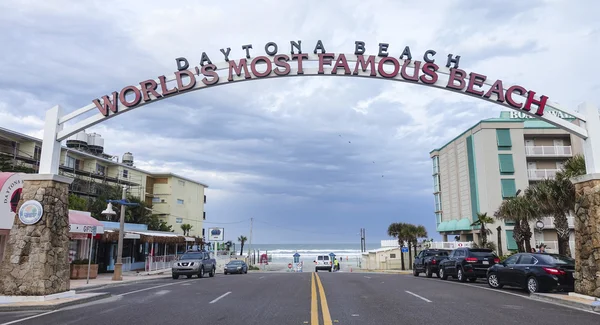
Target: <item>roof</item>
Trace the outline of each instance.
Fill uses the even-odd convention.
[[[171,173],[152,173],[152,176],[157,177],[173,177],[177,178],[191,182],[198,184],[207,188],[209,187],[209,186],[203,183],[193,180],[189,178],[184,177],[177,174]]]

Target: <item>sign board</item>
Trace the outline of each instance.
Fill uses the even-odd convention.
[[[224,241],[224,228],[219,228],[215,227],[217,228],[210,228],[208,229],[209,235],[209,240],[212,241]]]
[[[402,253],[407,253],[409,252],[409,248],[407,247],[402,247],[401,250]]]
[[[95,237],[97,232],[97,228],[96,226],[92,226],[92,237]]]
[[[18,212],[19,219],[23,224],[30,225],[36,224],[41,218],[43,214],[43,208],[41,204],[37,201],[33,200],[28,200],[22,204]]]
[[[0,229],[12,229],[14,222],[14,218],[17,212],[17,208],[21,195],[23,185],[23,181],[21,177],[21,174],[4,172],[5,173],[0,173]]]

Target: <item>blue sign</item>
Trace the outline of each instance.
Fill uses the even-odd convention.
[[[296,252],[293,256],[296,257],[300,257],[300,254]]]
[[[407,253],[409,252],[409,248],[407,247],[402,247],[401,250],[402,253]]]

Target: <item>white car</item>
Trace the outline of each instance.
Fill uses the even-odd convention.
[[[330,256],[326,255],[319,255],[314,262],[315,262],[315,271],[317,272],[320,270],[327,270],[332,273],[332,261],[330,260]]]

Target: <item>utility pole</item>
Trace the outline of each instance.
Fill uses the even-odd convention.
[[[366,248],[365,233],[365,229],[363,228],[360,229],[361,243],[361,253],[364,252],[366,252]]]
[[[253,218],[251,218],[250,232],[249,239],[249,249],[248,251],[250,252],[252,248],[252,239],[253,223]],[[251,266],[254,262],[252,257],[250,262]]]

